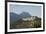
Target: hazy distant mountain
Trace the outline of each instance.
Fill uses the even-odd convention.
[[[10,21],[12,22],[16,21],[15,22],[21,18],[21,16],[16,14],[17,13],[12,13],[11,11],[10,16]]]
[[[25,12],[23,12],[19,15],[15,13],[12,13],[11,11],[10,16],[10,22],[16,22],[18,20],[24,18],[22,17],[27,17],[31,16],[29,13]]]
[[[20,14],[21,15],[19,16],[26,17],[32,16],[27,12],[23,12]]]

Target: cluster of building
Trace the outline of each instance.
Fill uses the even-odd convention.
[[[28,21],[33,20],[37,17],[34,16],[30,16],[32,17],[26,17],[22,18],[23,21],[27,21],[28,19]]]

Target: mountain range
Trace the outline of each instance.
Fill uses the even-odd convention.
[[[17,21],[18,20],[24,18],[22,17],[27,17],[32,16],[27,12],[23,12],[19,15],[15,13],[11,12],[10,13],[10,22],[12,23]]]

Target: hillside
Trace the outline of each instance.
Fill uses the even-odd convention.
[[[21,19],[20,19],[12,24],[12,25],[11,29],[15,29],[22,28],[40,28],[41,26],[41,18],[39,18],[35,16],[36,18],[33,20],[32,20],[28,21],[30,20],[24,21]]]

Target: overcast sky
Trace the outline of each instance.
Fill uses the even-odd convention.
[[[30,15],[35,16],[41,17],[41,6],[37,6],[27,5],[20,5],[10,4],[10,12],[13,12],[17,14],[21,14],[23,12],[28,12]]]

